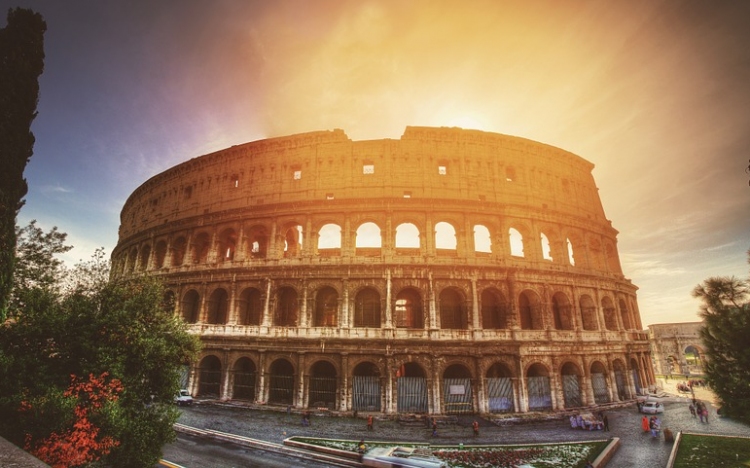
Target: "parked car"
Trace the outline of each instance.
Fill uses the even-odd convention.
[[[189,406],[193,404],[193,399],[188,390],[182,388],[175,397],[175,403],[179,406]]]
[[[647,401],[643,403],[641,408],[641,412],[647,414],[658,414],[664,412],[664,407],[661,403],[653,401]]]
[[[438,458],[423,452],[419,449],[404,447],[376,447],[371,449],[362,456],[362,464],[369,467],[406,468],[447,468],[448,464]]]

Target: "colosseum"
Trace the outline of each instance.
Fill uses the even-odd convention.
[[[202,356],[189,372],[188,385],[194,396],[289,408],[398,414],[522,413],[598,406],[632,399],[655,383],[647,334],[642,329],[634,285],[621,272],[615,231],[605,216],[589,162],[567,151],[523,138],[460,128],[407,127],[400,139],[353,141],[341,130],[321,131],[250,142],[189,160],[152,177],[133,192],[122,209],[119,242],[112,255],[113,277],[147,274],[162,278],[178,313],[203,343]]]

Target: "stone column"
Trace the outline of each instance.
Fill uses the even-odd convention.
[[[431,271],[429,271],[428,276],[428,319],[427,328],[434,330],[440,328],[439,320],[437,316],[437,310],[435,297],[433,280]]]
[[[392,311],[392,296],[391,298],[392,290],[392,284],[391,273],[390,268],[386,268],[386,293],[385,316],[385,328],[389,329],[393,328]]]
[[[394,414],[397,410],[394,400],[394,368],[393,370],[394,361],[393,357],[389,355],[386,356],[385,395],[385,399],[384,410],[386,414]]]
[[[471,311],[469,325],[470,329],[478,330],[482,328],[480,324],[480,316],[478,295],[476,274],[475,272],[471,280],[471,289],[472,293],[471,302]]]
[[[306,279],[303,279],[302,291],[303,295],[301,303],[301,307],[299,313],[298,322],[299,328],[306,328],[312,325],[311,324],[309,319],[308,308],[308,287]]]
[[[267,334],[272,324],[270,306],[272,285],[272,281],[270,278],[266,278],[266,292],[265,296],[263,313],[261,321],[261,333]]]
[[[344,352],[341,356],[340,385],[340,405],[339,407],[340,411],[347,411],[351,406],[350,390],[348,377],[349,373],[348,366],[348,353]]]
[[[307,397],[308,399],[309,386],[307,373],[305,369],[306,363],[306,356],[304,351],[297,352],[297,391],[293,403],[297,407],[304,408],[308,406]]]
[[[227,318],[227,325],[237,325],[237,320],[238,314],[236,308],[236,291],[237,287],[236,282],[236,275],[233,273],[230,288],[230,295],[228,307]]]
[[[343,299],[341,304],[339,308],[340,312],[339,327],[341,329],[347,330],[350,328],[349,311],[349,295],[348,280],[344,278],[343,283]]]
[[[230,399],[230,390],[232,382],[231,381],[232,374],[230,370],[229,361],[229,357],[226,352],[223,360],[222,371],[222,384],[220,392],[220,398],[222,401],[226,401]]]
[[[268,400],[268,394],[269,390],[266,384],[266,354],[265,350],[259,350],[258,367],[258,389],[256,393],[256,399],[255,403],[260,404]]]
[[[430,361],[432,374],[432,378],[428,380],[428,390],[431,390],[432,395],[430,408],[428,408],[429,412],[433,414],[442,414],[441,399],[441,388],[442,380],[440,374],[440,366],[442,359],[433,356]],[[430,380],[432,381],[430,386]]]

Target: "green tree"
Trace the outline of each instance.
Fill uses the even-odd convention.
[[[80,381],[90,376],[106,376],[122,386],[115,400],[91,414],[91,428],[96,428],[97,434],[89,434],[88,440],[109,441],[102,463],[109,466],[154,467],[163,445],[175,438],[172,426],[178,415],[173,399],[179,388],[180,371],[195,358],[199,345],[198,339],[188,333],[183,322],[164,303],[165,292],[157,279],[143,278],[128,282],[108,283],[109,265],[102,250],[97,250],[90,262],[81,262],[71,270],[64,270],[54,256],[68,249],[64,244],[65,235],[55,229],[45,234],[33,224],[21,230],[19,249],[18,288],[13,291],[12,319],[0,325],[0,434],[18,445],[35,448],[48,447],[51,441],[66,442],[65,434],[80,441],[81,417],[76,418],[76,409],[81,407],[66,394],[71,385],[71,375]]]
[[[43,40],[46,24],[41,15],[30,10],[17,8],[9,10],[7,17],[7,26],[0,30],[0,168],[0,252],[0,323],[4,320],[12,286],[16,237],[16,218],[28,189],[23,173],[28,162],[33,153],[34,135],[30,130],[31,124],[35,117],[39,93],[38,78],[43,71],[44,61]]]
[[[750,303],[748,299],[750,292],[750,284],[734,277],[712,277],[695,287],[692,294],[702,300],[701,314],[704,324],[700,331],[707,359],[702,363],[706,379],[720,402],[723,414],[750,424],[750,340]]]

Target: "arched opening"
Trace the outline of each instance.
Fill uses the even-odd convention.
[[[138,258],[138,252],[137,248],[133,248],[130,252],[128,258],[128,262],[127,262],[130,272],[134,272],[136,270]]]
[[[324,287],[317,292],[316,296],[314,320],[314,326],[319,327],[333,327],[337,326],[338,303],[338,294],[336,290],[330,287]]]
[[[445,222],[438,222],[435,226],[435,246],[436,250],[450,250],[455,251],[457,246],[456,231],[452,224]]]
[[[487,329],[508,329],[508,305],[504,296],[498,291],[494,289],[486,289],[482,292],[481,299],[482,328]]]
[[[303,234],[302,225],[296,225],[288,228],[284,235],[284,245],[283,254],[284,258],[292,258],[297,257],[302,253]]]
[[[381,230],[379,226],[372,222],[367,222],[362,224],[358,227],[356,232],[355,247],[359,249],[375,248],[380,249],[382,246],[382,241]]]
[[[683,353],[686,363],[689,368],[695,367],[699,368],[702,366],[702,362],[700,350],[696,346],[690,345],[685,348]]]
[[[466,309],[463,298],[455,289],[446,289],[440,292],[439,301],[441,329],[467,329],[467,316]]]
[[[326,408],[333,411],[336,407],[337,383],[337,373],[335,368],[330,362],[324,361],[318,361],[311,368],[309,399],[309,406],[315,408]]]
[[[195,264],[207,263],[210,246],[210,239],[208,233],[202,232],[195,237],[192,244],[192,262]]]
[[[141,250],[139,258],[139,264],[138,269],[142,271],[147,271],[151,252],[151,245],[145,245]]]
[[[413,289],[407,289],[398,293],[396,297],[394,318],[396,327],[401,328],[423,328],[423,310],[421,298],[418,292]]]
[[[352,386],[352,409],[355,411],[380,411],[381,407],[381,381],[380,373],[376,364],[368,361],[357,364],[353,371]]]
[[[398,249],[402,248],[413,249],[420,249],[419,229],[413,224],[409,223],[404,223],[396,227],[395,246]]]
[[[381,324],[381,311],[380,296],[378,292],[371,288],[366,288],[356,293],[355,302],[354,327],[380,328]]]
[[[164,265],[167,250],[167,246],[166,241],[160,240],[156,245],[155,251],[154,266],[157,269],[161,269]]]
[[[234,366],[233,393],[233,399],[254,401],[256,396],[256,375],[257,375],[255,363],[250,359],[246,357],[239,358]]]
[[[618,325],[616,311],[613,303],[610,298],[605,296],[602,300],[602,306],[605,324],[606,329],[612,331],[618,330]]]
[[[197,291],[190,289],[183,297],[181,307],[183,319],[188,323],[197,323],[200,318],[200,297]]]
[[[488,254],[492,252],[492,246],[491,237],[489,229],[485,226],[481,225],[474,225],[474,248],[475,252],[480,253],[486,253]]]
[[[553,261],[553,258],[551,254],[551,246],[548,237],[544,233],[540,233],[541,248],[542,254],[544,260]]]
[[[596,307],[590,296],[586,295],[582,295],[579,300],[581,312],[582,325],[584,330],[591,331],[599,329],[596,311]]]
[[[212,355],[204,357],[200,362],[199,367],[199,379],[198,396],[206,397],[219,398],[221,394],[221,381],[222,367],[221,362],[218,357]]]
[[[278,290],[274,318],[274,325],[277,326],[292,327],[297,326],[298,310],[297,292],[293,289],[288,287],[284,287]]]
[[[642,386],[640,375],[640,367],[636,359],[632,358],[630,362],[632,374],[633,383],[637,393],[641,394],[645,394],[646,389]]]
[[[260,226],[257,226],[250,229],[247,240],[250,254],[251,257],[257,259],[262,258],[266,258],[268,249],[268,235],[266,229]]]
[[[487,370],[486,377],[486,383],[488,403],[488,408],[490,413],[511,413],[515,411],[515,402],[513,385],[512,381],[513,373],[503,364],[499,363],[495,363]]]
[[[555,330],[574,330],[574,325],[571,305],[566,295],[560,292],[554,294],[552,301],[552,308]]]
[[[563,388],[564,404],[565,408],[573,408],[583,406],[580,384],[580,371],[575,364],[569,362],[564,364],[561,370]]]
[[[528,368],[527,373],[527,384],[529,411],[543,411],[552,409],[551,389],[549,375],[547,368],[537,362]]]
[[[228,315],[228,293],[222,288],[218,288],[210,295],[208,306],[208,310],[207,323],[212,324],[226,324]]]
[[[531,291],[523,291],[519,297],[519,314],[521,329],[528,330],[542,330],[544,327],[541,311],[541,306],[539,298],[536,294]]]
[[[230,261],[234,260],[237,242],[237,234],[233,229],[229,228],[222,231],[219,237],[219,260],[223,262],[226,261]]]
[[[294,369],[291,363],[285,359],[279,359],[271,363],[269,375],[269,403],[273,404],[292,405],[294,393]]]
[[[509,228],[509,237],[511,252],[511,256],[520,257],[525,257],[524,250],[523,236],[518,230],[514,228]]]
[[[241,325],[259,326],[261,322],[263,311],[263,305],[261,292],[254,288],[246,288],[241,293],[238,301],[239,323]]]
[[[185,237],[178,237],[172,244],[172,266],[180,266],[184,263],[186,250],[187,250],[187,243]]]
[[[572,241],[568,238],[566,241],[568,256],[568,260],[570,265],[573,266],[576,264],[574,254],[574,249]]]
[[[318,232],[318,243],[317,247],[319,252],[322,251],[334,249],[341,249],[341,227],[335,224],[324,224]]]
[[[610,402],[609,388],[606,368],[601,362],[597,361],[592,363],[590,371],[591,373],[591,383],[595,401],[596,404],[604,404]]]
[[[400,413],[406,412],[411,413],[426,413],[428,410],[428,396],[426,374],[420,365],[412,362],[401,365],[396,372],[397,380],[397,411]]]
[[[175,294],[172,290],[168,290],[164,292],[162,298],[161,307],[163,311],[171,314],[175,312],[176,299]]]
[[[443,399],[442,406],[445,414],[468,414],[474,412],[473,404],[471,380],[471,373],[464,365],[458,364],[453,364],[445,369],[443,376]]]
[[[627,400],[629,397],[629,393],[627,390],[626,375],[626,371],[625,366],[621,360],[618,359],[613,361],[613,366],[618,399],[621,401]]]
[[[631,319],[631,315],[628,308],[626,302],[621,299],[619,300],[620,312],[623,326],[625,330],[631,330],[635,328]]]

